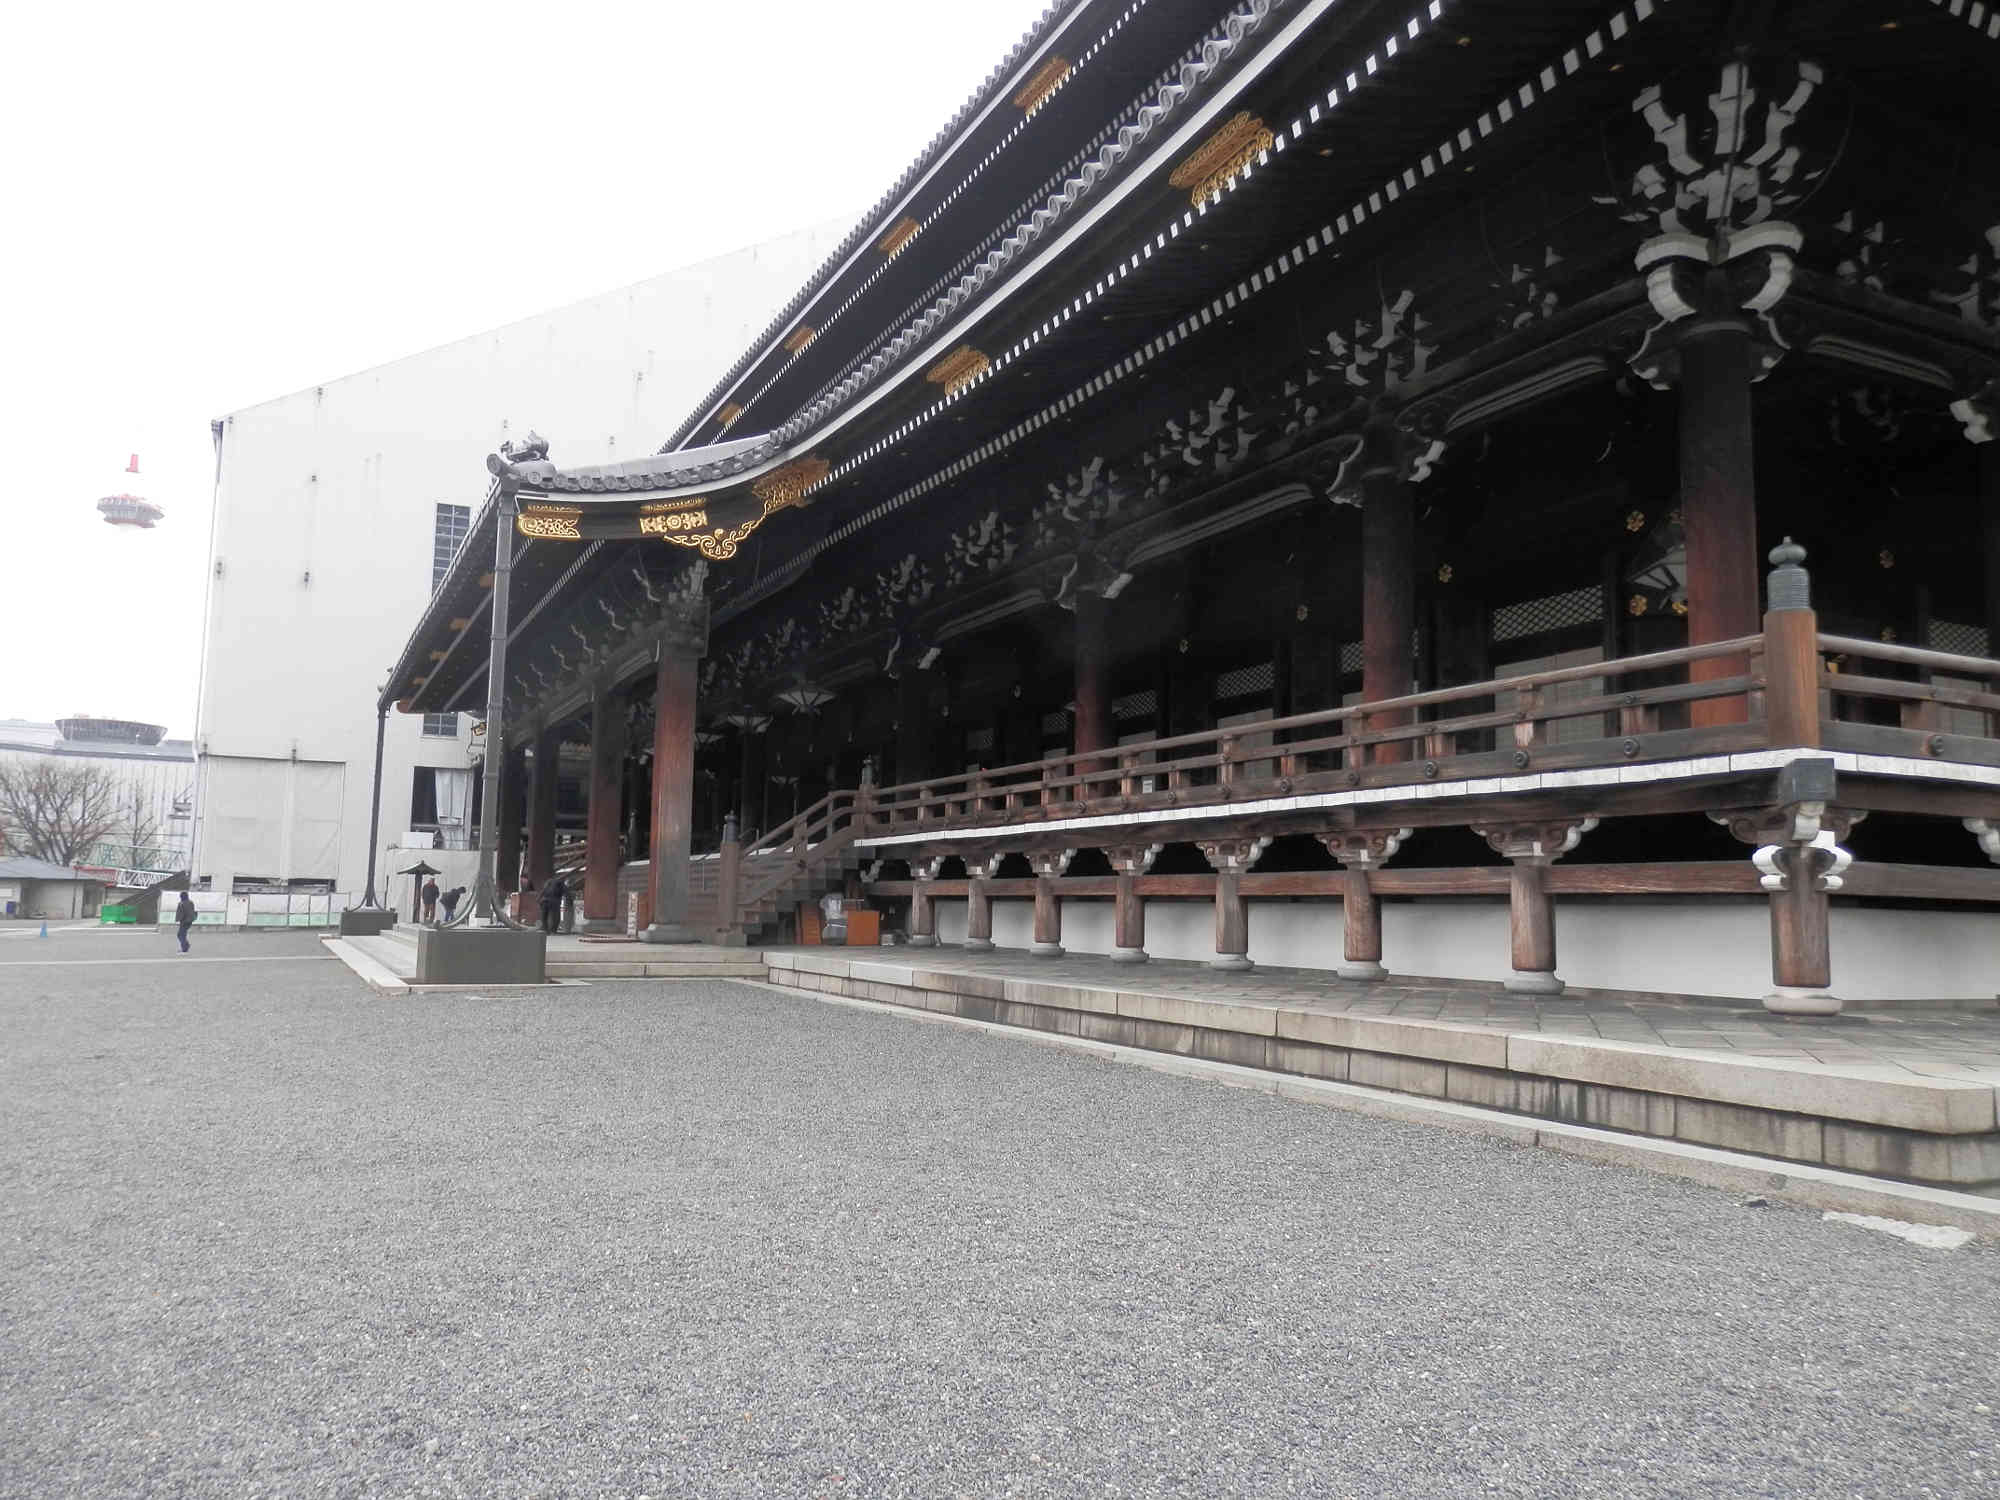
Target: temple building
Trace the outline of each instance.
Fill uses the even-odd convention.
[[[1357,984],[1391,971],[1554,993],[1565,984],[1739,997],[1806,1014],[1854,1001],[1993,998],[2000,980],[2000,174],[2000,10],[1966,1],[1346,3],[1306,0],[1060,0],[655,453],[579,463],[558,427],[493,454],[467,540],[418,620],[379,703],[385,715],[500,710],[495,822],[502,889],[549,877],[559,747],[589,746],[587,922],[623,927],[631,897],[654,939],[782,939],[802,898],[865,891],[907,941],[1305,966]]]

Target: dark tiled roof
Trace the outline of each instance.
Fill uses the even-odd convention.
[[[1063,14],[1082,5],[1087,0],[1053,0],[1010,52],[901,175],[874,208],[864,216],[821,267],[663,445],[660,453],[672,451],[696,429],[705,416],[864,243],[879,237],[884,229],[884,216],[897,205],[910,188],[954,142],[964,125],[993,101],[1025,55],[1048,34]]]
[[[81,875],[73,868],[29,857],[0,857],[0,879],[17,880],[61,881],[91,880],[102,885],[102,880]]]
[[[1086,199],[1178,112],[1188,97],[1234,57],[1240,48],[1286,0],[1243,0],[1158,90],[1153,102],[1139,107],[1128,122],[1054,194],[954,286],[871,357],[768,435],[774,453],[789,449],[838,412],[930,337],[937,329],[972,303],[988,286],[1060,229]],[[759,352],[772,336],[768,333],[741,364]]]

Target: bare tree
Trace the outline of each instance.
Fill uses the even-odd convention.
[[[0,851],[20,854],[62,865],[72,865],[133,815],[122,794],[120,782],[106,768],[42,755],[0,761]]]

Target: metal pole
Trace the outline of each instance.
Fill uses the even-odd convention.
[[[373,774],[366,888],[362,908],[383,909],[376,891],[377,853],[385,735],[388,704],[378,702],[378,721]]]
[[[486,918],[490,925],[516,926],[505,913],[498,898],[496,880],[501,761],[504,750],[502,719],[504,711],[505,661],[508,632],[514,501],[512,488],[504,483],[495,486],[495,559],[490,621],[491,635],[488,670],[479,869],[472,901],[472,916]]]

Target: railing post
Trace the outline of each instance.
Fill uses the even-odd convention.
[[[1546,743],[1547,723],[1544,717],[1546,702],[1546,690],[1541,686],[1520,690],[1517,696],[1517,719],[1513,727],[1513,739],[1516,749],[1526,749]]]
[[[1774,747],[1817,747],[1821,744],[1820,675],[1816,614],[1810,603],[1809,576],[1803,566],[1807,552],[1788,537],[1768,554],[1773,567],[1768,580],[1768,607],[1764,618],[1767,731],[1768,743]]]
[[[1234,734],[1225,734],[1218,737],[1217,747],[1218,765],[1218,784],[1225,787],[1233,786],[1237,779],[1239,767],[1233,756],[1239,739]]]
[[[718,924],[725,935],[735,930],[740,912],[740,883],[741,851],[736,814],[732,811],[725,815],[721,845],[717,865],[718,896],[717,900]]]

